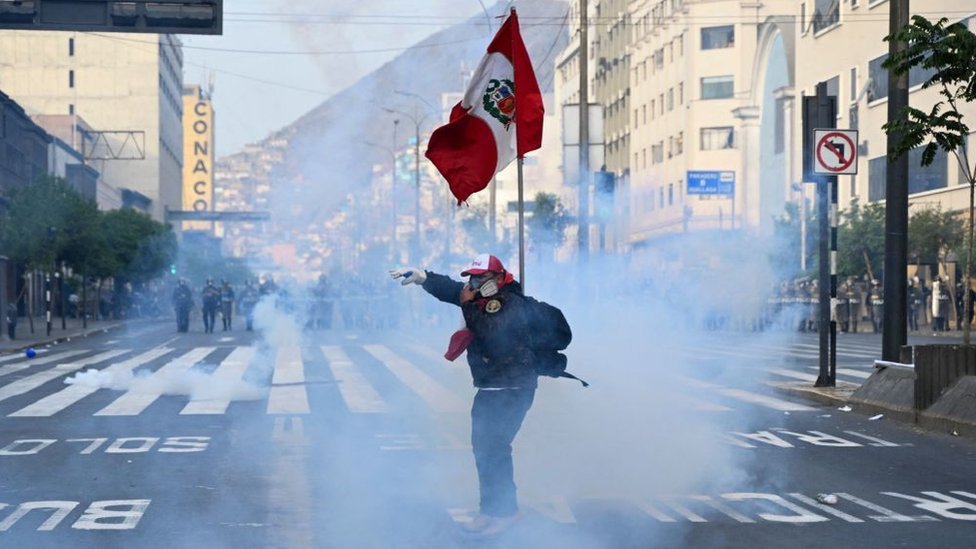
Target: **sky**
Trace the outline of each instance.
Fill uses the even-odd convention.
[[[216,153],[220,157],[237,152],[246,144],[259,141],[272,132],[289,124],[333,94],[343,89],[432,33],[484,12],[481,0],[224,0],[224,31],[222,36],[180,35],[184,45],[184,83],[212,83],[216,124]],[[491,0],[482,0],[489,11],[495,3]]]

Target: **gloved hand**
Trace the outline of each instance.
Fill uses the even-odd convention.
[[[426,274],[424,270],[415,268],[407,267],[408,268],[394,269],[389,271],[392,279],[401,279],[401,285],[413,284],[423,284],[426,279]]]

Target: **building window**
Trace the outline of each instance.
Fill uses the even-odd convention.
[[[678,36],[676,40],[677,44],[678,57],[682,57],[684,48],[683,45],[684,34],[682,32],[682,34]]]
[[[683,90],[683,82],[680,82],[678,86],[678,98],[679,105],[683,105],[684,100],[683,99],[684,95]]]
[[[663,48],[656,50],[654,56],[654,60],[655,70],[659,70],[663,69],[664,57],[664,52]]]
[[[656,144],[652,145],[651,149],[652,155],[652,164],[662,163],[664,159],[663,150],[664,147],[663,140]]]
[[[664,207],[664,190],[662,186],[659,190],[659,207],[662,208]]]
[[[801,3],[800,16],[800,27],[801,35],[805,35],[808,30],[806,22],[806,3]]]
[[[69,104],[68,110],[68,114],[70,115],[74,115],[75,113],[75,108],[74,104]]]
[[[857,66],[851,68],[850,73],[850,102],[853,103],[857,101],[858,92],[857,81]]]
[[[678,132],[675,142],[675,154],[680,156],[683,152],[683,131]]]
[[[68,43],[68,55],[70,56],[74,56],[75,54],[75,42],[74,38],[69,38]]]
[[[937,152],[934,161],[928,166],[922,167],[920,164],[923,147],[919,147],[909,152],[909,190],[909,194],[913,194],[946,187],[948,183],[948,158],[945,152],[941,151]],[[869,184],[868,195],[868,200],[872,202],[885,199],[887,186],[886,173],[888,161],[887,156],[880,156],[869,160],[868,165]]]
[[[74,88],[75,86],[75,75],[74,70],[69,70],[68,77],[68,82],[69,88]]]
[[[882,66],[887,57],[887,53],[868,62],[868,79],[869,81],[867,93],[868,103],[883,99],[888,98],[888,72]],[[909,72],[909,88],[921,85],[934,75],[934,69],[913,68]]]
[[[839,23],[840,3],[838,0],[815,0],[815,9],[812,22],[814,31],[816,33],[828,28]]]
[[[655,117],[656,107],[656,100],[652,99],[651,102],[651,117],[652,121]]]
[[[708,27],[701,28],[701,49],[703,50],[727,48],[734,47],[735,36],[734,29],[734,25],[724,25],[726,26]]]
[[[730,75],[726,76],[706,77],[701,78],[701,97],[703,100],[732,98],[734,93],[734,77]]]
[[[639,126],[639,122],[638,109],[635,108],[634,111],[634,119],[633,117],[634,122],[633,123],[635,127]]]
[[[668,187],[668,205],[671,206],[674,204],[674,184],[669,182]]]
[[[665,103],[664,100],[664,95],[663,93],[659,95],[658,104],[659,102],[659,114],[662,115],[664,114]]]
[[[723,127],[711,127],[701,128],[700,133],[700,150],[711,150],[734,149],[734,128],[730,126]]]
[[[646,124],[647,122],[647,106],[645,103],[641,108],[642,119],[642,123]]]
[[[674,89],[669,87],[667,94],[667,107],[668,111],[672,111],[674,108]]]

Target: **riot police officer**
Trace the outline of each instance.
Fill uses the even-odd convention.
[[[245,318],[247,331],[252,331],[253,327],[253,312],[259,298],[258,293],[251,280],[245,280],[245,286],[240,297],[239,303],[240,311]]]
[[[205,333],[212,333],[215,325],[216,313],[219,307],[221,295],[220,290],[215,286],[212,278],[208,278],[205,286],[201,293],[202,299],[202,309]]]
[[[881,333],[883,329],[884,305],[884,301],[882,289],[877,279],[872,279],[871,283],[872,287],[869,296],[869,304],[871,308],[871,315],[874,333]]]
[[[227,280],[223,279],[220,291],[221,293],[220,304],[223,327],[223,331],[228,331],[232,329],[232,320],[233,308],[236,296],[234,290]]]
[[[189,326],[189,314],[193,304],[192,297],[192,292],[187,284],[186,280],[181,278],[173,292],[172,301],[176,317],[178,332],[183,333],[188,332]]]

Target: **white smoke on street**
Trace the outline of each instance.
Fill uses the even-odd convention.
[[[215,400],[240,401],[263,399],[268,394],[266,389],[237,377],[214,374],[194,370],[154,373],[150,370],[122,371],[109,371],[93,369],[87,369],[65,379],[66,384],[152,395],[187,396],[190,401]]]

